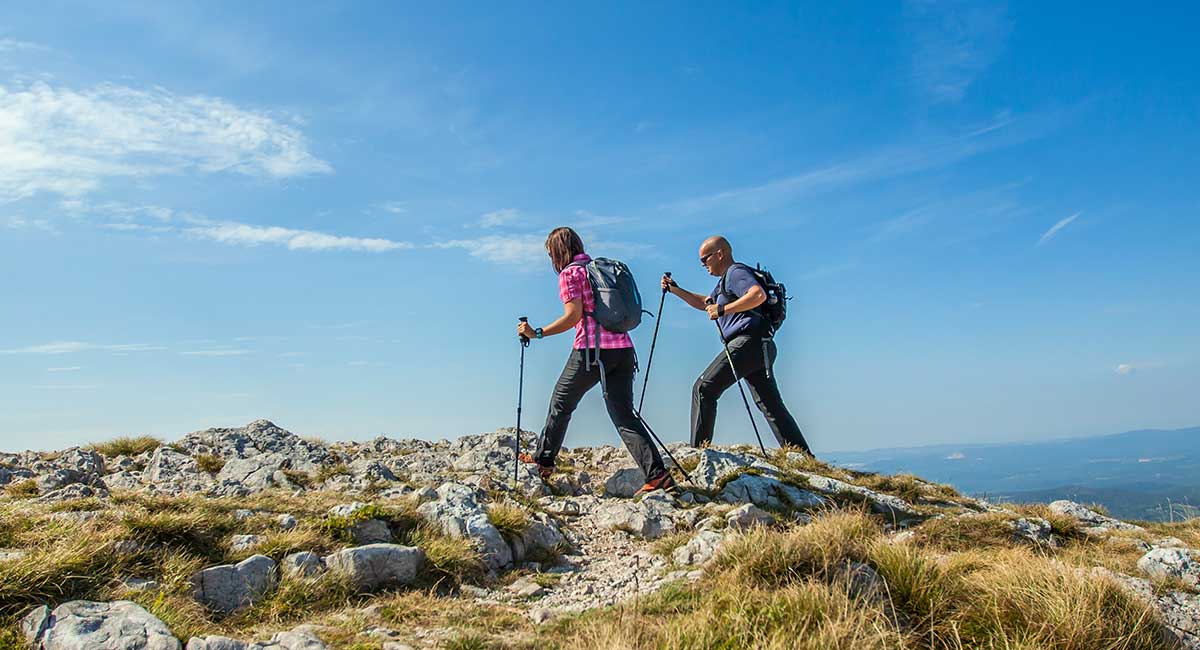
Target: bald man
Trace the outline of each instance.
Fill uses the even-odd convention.
[[[739,378],[746,380],[757,406],[761,410],[780,445],[793,447],[811,455],[811,451],[796,422],[784,404],[772,368],[777,352],[770,324],[757,310],[767,299],[766,292],[756,279],[750,267],[735,261],[731,245],[724,237],[714,236],[705,240],[699,250],[700,262],[711,275],[722,279],[708,296],[684,290],[669,277],[663,276],[662,287],[696,309],[707,312],[710,319],[716,320]],[[722,350],[693,385],[691,445],[698,447],[712,443],[718,398],[736,382],[726,355]]]

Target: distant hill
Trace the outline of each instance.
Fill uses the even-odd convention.
[[[1196,514],[1195,506],[1200,506],[1200,427],[1172,430],[1141,430],[1109,435],[1031,443],[944,445],[830,453],[828,458],[837,464],[863,470],[886,473],[910,472],[931,480],[950,483],[963,492],[998,500],[1044,502],[1062,498],[1104,504],[1116,517],[1161,520]]]

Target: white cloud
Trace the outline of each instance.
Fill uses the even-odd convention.
[[[39,44],[7,38],[0,39],[0,53],[7,52],[36,51],[46,51],[50,48]]]
[[[81,370],[83,368],[80,366],[72,366],[68,367],[55,367],[47,368],[46,372],[54,373],[65,372],[72,372]]]
[[[478,225],[483,228],[493,228],[514,222],[519,218],[520,214],[516,209],[510,208],[506,208],[486,213],[480,217]]]
[[[251,350],[237,349],[217,349],[213,350],[205,350],[183,351],[180,352],[181,355],[190,356],[213,357],[219,357],[240,356],[250,354]]]
[[[174,228],[170,226],[154,226],[135,223],[107,223],[100,226],[105,229],[126,232],[166,233],[174,231]]]
[[[0,354],[42,354],[53,355],[66,354],[87,351],[134,352],[161,351],[167,349],[163,346],[142,343],[132,344],[97,344],[75,341],[59,341],[45,344],[12,349],[0,350]]]
[[[32,219],[21,216],[12,216],[5,218],[2,222],[6,228],[17,230],[37,230],[57,235],[61,233],[56,227],[48,221],[43,219]]]
[[[1044,244],[1054,237],[1058,232],[1065,228],[1077,219],[1082,214],[1078,212],[1070,216],[1060,220],[1044,233],[1037,243],[1037,247]]]
[[[403,203],[399,201],[387,201],[377,204],[377,208],[386,212],[397,215],[401,215],[406,213],[407,209]]]
[[[914,0],[905,4],[913,50],[912,59],[912,74],[921,92],[935,102],[958,102],[964,97],[969,87],[1000,55],[1011,28],[1003,4],[970,0],[962,2],[931,2],[927,0]]]
[[[159,87],[143,90],[115,84],[105,84],[81,91],[39,83],[13,88],[0,87],[0,200],[22,198],[44,191],[75,197],[96,189],[105,179],[196,172],[208,173],[225,172],[278,178],[333,171],[329,164],[309,153],[307,143],[300,131],[261,112],[242,109],[222,99],[202,96],[179,96]]]
[[[1136,369],[1135,365],[1131,363],[1123,363],[1116,366],[1115,370],[1118,374],[1123,375],[1128,375],[1133,373]]]
[[[495,263],[515,265],[533,263],[547,260],[543,237],[536,235],[489,235],[480,238],[448,241],[432,244],[432,248],[440,248],[444,249],[455,248],[466,250],[473,257]]]
[[[411,243],[378,238],[364,238],[340,236],[312,231],[298,230],[280,227],[263,227],[231,222],[225,222],[216,225],[190,228],[185,231],[194,236],[232,245],[253,246],[267,244],[284,246],[291,250],[319,251],[342,250],[368,252],[380,252],[414,248]]]

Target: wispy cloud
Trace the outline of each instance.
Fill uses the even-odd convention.
[[[766,212],[802,199],[870,182],[874,182],[947,166],[987,152],[1019,144],[1040,136],[1055,126],[1060,118],[1059,114],[1045,114],[1022,121],[1008,115],[1000,116],[986,126],[973,129],[965,135],[930,140],[885,148],[875,153],[817,167],[763,183],[718,192],[669,204],[667,209],[689,215],[719,210],[755,214]]]
[[[189,228],[185,231],[193,236],[225,244],[247,246],[256,246],[265,244],[283,246],[291,250],[314,251],[332,251],[337,250],[367,252],[381,252],[415,248],[411,243],[379,238],[364,238],[333,235],[314,231],[298,230],[272,226],[255,226],[232,222],[224,222],[217,225]]]
[[[51,385],[35,385],[31,387],[38,390],[93,390],[98,388],[100,386],[93,384],[55,384]]]
[[[47,368],[46,372],[52,373],[71,372],[82,370],[82,366],[71,366],[69,367],[55,367]]]
[[[11,349],[0,350],[0,354],[34,354],[57,355],[87,351],[136,352],[162,351],[168,349],[164,346],[140,343],[132,344],[98,344],[76,341],[59,341],[45,344]]]
[[[56,235],[61,233],[53,224],[44,219],[33,219],[20,216],[12,216],[0,219],[0,223],[3,223],[4,227],[16,230],[35,230],[45,232]]]
[[[1062,230],[1071,224],[1082,214],[1078,212],[1060,220],[1044,233],[1039,240],[1036,245],[1040,246],[1046,243],[1058,234]]]
[[[23,198],[43,191],[76,197],[96,189],[108,177],[139,177],[190,172],[212,173],[221,172],[280,178],[333,171],[329,164],[310,153],[305,138],[298,130],[264,113],[240,108],[222,99],[202,96],[179,96],[159,87],[145,90],[109,83],[82,91],[38,83],[13,89],[0,86],[0,200]]]
[[[433,248],[449,249],[454,248],[465,250],[473,257],[495,263],[516,265],[534,262],[545,259],[544,237],[537,235],[490,235],[479,238],[453,240],[431,244]]]
[[[511,208],[507,208],[489,212],[482,215],[477,224],[481,228],[493,228],[512,223],[518,220],[520,216],[518,210]]]
[[[1131,362],[1118,364],[1115,368],[1115,372],[1120,375],[1131,375],[1138,372],[1162,368],[1168,364],[1158,361],[1142,361],[1140,362]]]
[[[401,201],[384,201],[375,205],[376,209],[395,215],[402,215],[407,213],[407,208]]]
[[[186,356],[213,357],[220,357],[243,356],[251,353],[253,351],[242,349],[215,349],[213,350],[197,350],[181,351],[179,354]]]
[[[912,42],[912,74],[920,92],[934,102],[958,102],[965,96],[972,83],[999,57],[1011,29],[1004,4],[977,0],[934,2],[927,0],[912,0],[906,4],[907,23]]]
[[[8,38],[0,39],[0,53],[9,52],[46,51],[50,50],[46,46],[30,42]]]

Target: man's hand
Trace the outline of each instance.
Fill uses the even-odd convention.
[[[518,324],[517,331],[519,335],[529,339],[536,339],[536,329],[526,322],[522,322]]]
[[[705,309],[709,316],[710,320],[716,320],[720,315],[721,310],[720,306],[711,302],[706,305]]]
[[[668,275],[663,275],[661,281],[661,288],[665,291],[670,291],[674,287],[678,287],[677,283]]]

